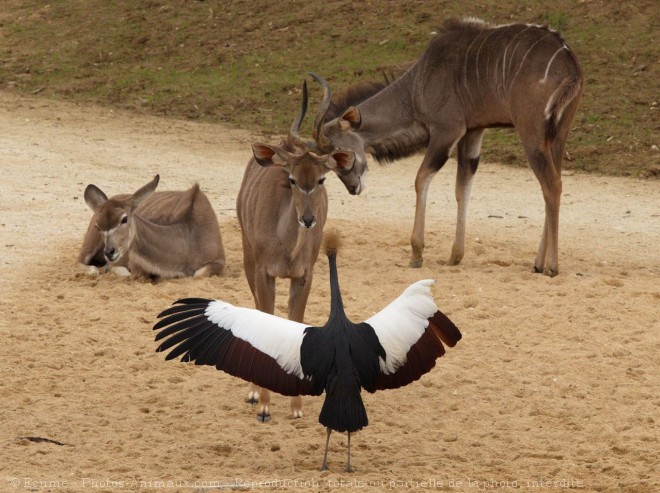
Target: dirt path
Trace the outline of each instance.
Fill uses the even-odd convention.
[[[0,491],[200,491],[212,482],[275,489],[349,489],[463,491],[495,490],[554,491],[571,487],[582,491],[647,492],[660,490],[660,282],[660,182],[579,175],[565,176],[560,239],[560,275],[552,279],[530,272],[542,225],[542,194],[530,171],[483,163],[476,179],[469,213],[466,257],[460,267],[447,266],[455,222],[452,162],[433,182],[427,222],[427,254],[423,269],[407,268],[414,196],[413,183],[418,157],[381,168],[372,166],[365,195],[351,198],[335,177],[329,178],[331,223],[342,231],[346,245],[340,256],[340,275],[349,317],[365,319],[417,278],[436,278],[435,299],[464,332],[464,339],[423,380],[403,389],[364,396],[371,424],[353,438],[355,474],[343,474],[347,438],[333,434],[329,472],[319,472],[325,432],[317,422],[321,399],[304,398],[306,417],[295,421],[288,416],[288,398],[273,396],[273,422],[259,425],[244,398],[248,385],[217,371],[166,361],[155,350],[151,328],[156,313],[181,296],[210,296],[251,307],[252,301],[242,270],[240,239],[233,206],[253,136],[217,126],[145,117],[0,93],[0,314],[0,370],[3,376],[0,386]],[[75,257],[90,214],[81,196],[87,183],[94,183],[110,194],[133,191],[160,172],[162,189],[184,188],[199,180],[219,215],[229,265],[223,278],[152,283],[105,276],[90,278],[75,273]],[[309,323],[323,322],[328,310],[327,261],[320,259],[307,313]],[[287,286],[278,285],[278,311],[285,313]],[[15,438],[28,436],[46,437],[66,445]]]

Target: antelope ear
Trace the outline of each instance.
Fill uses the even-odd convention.
[[[252,145],[253,154],[258,164],[264,167],[268,167],[274,165],[286,167],[287,163],[291,159],[293,155],[279,146],[273,146],[266,144],[256,143]]]
[[[159,181],[159,176],[160,175],[156,174],[152,181],[142,187],[138,190],[131,196],[130,201],[133,207],[137,207],[137,205],[153,193],[158,185]]]
[[[341,171],[342,174],[347,173],[353,168],[355,161],[355,154],[353,151],[345,150],[338,150],[331,153],[328,158],[325,165],[328,168],[336,172]]]
[[[102,204],[108,200],[108,197],[99,188],[92,184],[89,184],[86,188],[84,192],[84,199],[86,203],[92,210],[92,211],[96,211]]]
[[[356,130],[360,127],[361,123],[361,115],[359,110],[355,106],[351,106],[343,113],[339,120],[339,125],[340,129],[345,131],[350,130]]]

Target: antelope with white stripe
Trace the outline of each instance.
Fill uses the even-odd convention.
[[[290,320],[302,322],[312,282],[313,270],[318,256],[327,215],[328,199],[324,184],[326,172],[332,171],[338,174],[348,173],[353,166],[354,155],[353,151],[337,151],[321,156],[302,149],[299,131],[307,106],[307,90],[304,84],[302,106],[289,135],[279,146],[257,143],[252,146],[254,155],[247,165],[237,199],[237,216],[241,228],[245,273],[258,310],[270,314],[275,312],[275,278],[290,278],[288,314]],[[264,423],[270,419],[269,407],[270,397],[268,390],[252,385],[248,395],[248,402],[259,403],[258,419]],[[294,396],[291,403],[293,417],[302,417],[302,399]]]
[[[433,38],[426,50],[408,71],[391,84],[359,104],[348,108],[335,118],[317,117],[316,148],[323,153],[338,148],[355,150],[356,154],[355,174],[362,175],[366,170],[365,153],[370,153],[379,161],[393,161],[426,148],[426,153],[415,179],[416,201],[415,221],[411,239],[412,252],[411,267],[420,267],[423,259],[426,198],[433,175],[444,165],[453,149],[457,147],[458,168],[455,189],[458,211],[456,233],[449,264],[458,264],[464,256],[465,227],[472,180],[478,166],[484,129],[495,127],[515,127],[520,137],[527,159],[541,186],[545,203],[545,223],[533,270],[551,276],[558,274],[558,234],[560,199],[562,191],[561,170],[565,142],[582,93],[583,74],[576,56],[558,33],[546,27],[526,24],[514,24],[494,27],[476,19],[447,21]],[[327,82],[312,74],[325,87],[328,100],[330,92]]]

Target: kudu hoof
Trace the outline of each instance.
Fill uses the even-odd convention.
[[[458,265],[462,260],[464,256],[464,251],[462,251],[454,246],[453,248],[452,246],[452,251],[450,257],[448,261],[448,265],[453,266]]]
[[[259,401],[259,392],[254,390],[250,390],[247,397],[245,402],[246,402],[252,405],[257,404]]]
[[[269,413],[260,413],[258,414],[257,415],[257,420],[260,422],[265,423],[270,421],[271,419],[271,417]]]
[[[411,259],[409,263],[409,267],[414,268],[421,268],[423,264],[423,259],[419,258],[420,259]]]
[[[532,272],[535,273],[541,273],[545,275],[550,277],[554,277],[558,274],[558,270],[554,270],[550,268],[548,268],[542,269],[536,266],[534,266]]]

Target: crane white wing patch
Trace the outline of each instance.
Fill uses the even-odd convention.
[[[424,333],[429,324],[429,319],[438,309],[431,295],[431,287],[435,281],[429,279],[419,281],[411,285],[396,299],[382,310],[364,322],[373,328],[380,342],[386,353],[386,359],[379,358],[381,371],[386,374],[395,373],[406,361],[408,352]]]
[[[253,309],[237,307],[225,302],[216,300],[209,303],[205,313],[209,321],[230,331],[235,336],[245,341],[255,348],[273,358],[284,371],[294,374],[300,378],[304,378],[300,360],[300,349],[306,325],[285,319]]]

